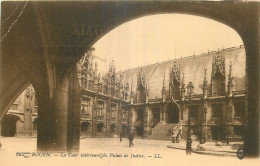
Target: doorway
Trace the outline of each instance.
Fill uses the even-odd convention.
[[[169,103],[171,104],[168,104],[167,113],[167,123],[178,123],[179,121],[179,111],[177,105],[173,103]]]
[[[7,137],[14,137],[16,134],[16,124],[19,119],[19,117],[14,115],[8,114],[4,116],[2,120],[1,125],[2,130],[1,131],[1,135]]]

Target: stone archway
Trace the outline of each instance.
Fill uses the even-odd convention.
[[[16,134],[16,124],[19,119],[19,117],[15,115],[9,114],[8,114],[4,116],[1,122],[1,126],[2,130],[1,131],[1,135],[7,137],[14,137]]]
[[[117,125],[115,124],[111,124],[110,127],[110,133],[113,138],[116,134],[117,132]]]
[[[82,122],[81,125],[81,132],[89,132],[90,123],[88,122]]]
[[[102,133],[103,132],[104,124],[102,123],[98,123],[97,126],[97,133]]]
[[[178,123],[179,121],[179,110],[178,106],[174,103],[169,103],[167,107],[167,123]]]
[[[159,1],[154,2],[140,1],[134,2],[96,2],[76,3],[70,2],[66,3],[62,2],[49,3],[43,2],[29,2],[26,8],[26,15],[20,18],[19,25],[14,26],[2,43],[3,47],[1,57],[1,86],[1,107],[1,113],[6,111],[11,100],[14,100],[12,92],[5,89],[11,89],[10,84],[15,79],[10,79],[11,76],[16,77],[22,70],[29,80],[25,79],[18,84],[17,87],[21,86],[29,81],[36,85],[37,89],[43,93],[40,100],[42,108],[39,107],[39,111],[45,113],[39,120],[39,129],[38,146],[45,145],[53,145],[53,141],[56,142],[54,149],[67,149],[67,142],[58,144],[60,138],[51,137],[49,133],[58,132],[56,137],[64,137],[68,135],[66,130],[61,132],[52,125],[47,126],[44,124],[55,124],[55,120],[64,121],[62,127],[68,124],[65,120],[55,114],[48,112],[48,110],[60,110],[55,107],[51,109],[48,107],[53,95],[60,96],[55,94],[61,89],[60,86],[55,87],[57,82],[65,82],[62,80],[51,80],[48,78],[63,78],[68,75],[84,50],[88,48],[106,32],[128,20],[150,14],[176,12],[202,16],[213,19],[230,26],[240,34],[244,42],[247,56],[247,85],[246,89],[248,110],[250,110],[247,117],[248,125],[246,132],[245,148],[248,153],[258,157],[259,151],[259,118],[255,118],[259,116],[259,75],[258,71],[259,67],[259,5],[247,3],[186,3]],[[2,15],[4,20],[9,16],[11,9],[5,8],[10,2],[6,2],[1,5],[3,10]],[[79,28],[84,27],[93,31],[89,36],[79,32],[72,25],[78,25]],[[4,33],[9,31],[9,23],[1,26]],[[17,36],[23,36],[23,40],[16,40]],[[79,130],[79,124],[74,123],[70,126],[76,126]],[[17,66],[21,70],[14,71]],[[10,67],[9,60],[13,62]],[[14,9],[16,4],[14,4],[12,9]],[[56,69],[53,73],[51,69]],[[47,120],[54,119],[53,122]],[[79,131],[75,129],[70,131]],[[48,30],[53,28],[53,31]],[[50,115],[51,118],[45,115]]]
[[[81,136],[85,137],[86,136],[90,136],[91,132],[91,126],[90,122],[84,121],[82,123],[81,121],[80,130],[81,130],[80,135]]]
[[[33,122],[33,130],[37,130],[38,122],[38,117],[36,117]]]

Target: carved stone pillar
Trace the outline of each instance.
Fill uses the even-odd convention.
[[[147,138],[150,134],[151,136],[152,131],[152,127],[150,123],[152,117],[152,113],[150,109],[148,104],[146,104],[144,112],[144,138]]]
[[[122,112],[123,114],[122,107],[122,103],[120,100],[118,107],[118,128],[117,132],[122,132]]]
[[[48,96],[48,91],[46,94],[38,93],[38,104],[39,112],[38,110],[37,144],[37,149],[41,151],[51,151],[49,150],[57,151],[78,150],[79,146],[79,139],[80,131],[79,133],[80,125],[80,96],[81,96],[79,84],[77,78],[77,73],[75,68],[74,71],[66,78],[60,82],[58,82],[52,92],[52,96]]]
[[[109,99],[106,101],[107,106],[106,109],[106,137],[109,137],[110,133],[110,120],[111,116],[110,118],[111,106],[111,98],[107,98]]]
[[[92,114],[92,137],[96,137],[97,131],[97,115],[98,103],[98,99],[96,93],[93,97],[93,101]]]

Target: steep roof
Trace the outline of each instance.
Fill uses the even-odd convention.
[[[124,82],[129,82],[129,85],[132,86],[133,91],[135,92],[137,87],[137,77],[141,67],[149,84],[149,98],[162,98],[161,92],[163,83],[163,76],[165,73],[165,82],[166,90],[169,90],[169,83],[170,71],[171,67],[173,67],[176,62],[180,67],[180,74],[184,73],[184,82],[186,86],[190,80],[194,86],[194,94],[202,94],[202,88],[204,77],[204,70],[207,69],[207,76],[208,86],[211,82],[212,62],[214,56],[220,55],[225,57],[225,63],[226,85],[227,85],[229,69],[230,64],[232,64],[232,73],[234,85],[234,90],[243,90],[245,87],[245,50],[243,46],[238,47],[234,47],[217,51],[210,52],[174,60],[167,61],[163,62],[131,69],[125,70],[121,72]]]

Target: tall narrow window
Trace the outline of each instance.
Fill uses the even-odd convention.
[[[222,104],[218,103],[220,104],[212,104],[212,118],[220,118],[221,119],[223,114],[222,111],[222,107],[223,109]]]
[[[245,112],[245,103],[243,102],[236,102],[234,103],[235,117],[243,117]]]
[[[198,118],[199,116],[199,106],[191,106],[189,107],[190,111],[190,118]]]
[[[100,101],[98,103],[97,116],[103,116],[104,104],[104,102]]]
[[[117,105],[113,104],[111,106],[111,116],[112,118],[116,118],[116,106]]]
[[[122,119],[126,119],[126,111],[124,109],[122,112]]]
[[[82,106],[81,110],[82,108],[82,113],[85,114],[90,114],[92,109],[91,104],[91,99],[84,99],[82,102]]]
[[[84,111],[88,114],[90,114],[92,109],[91,104],[91,99],[89,99],[85,101],[85,110],[87,111]]]

